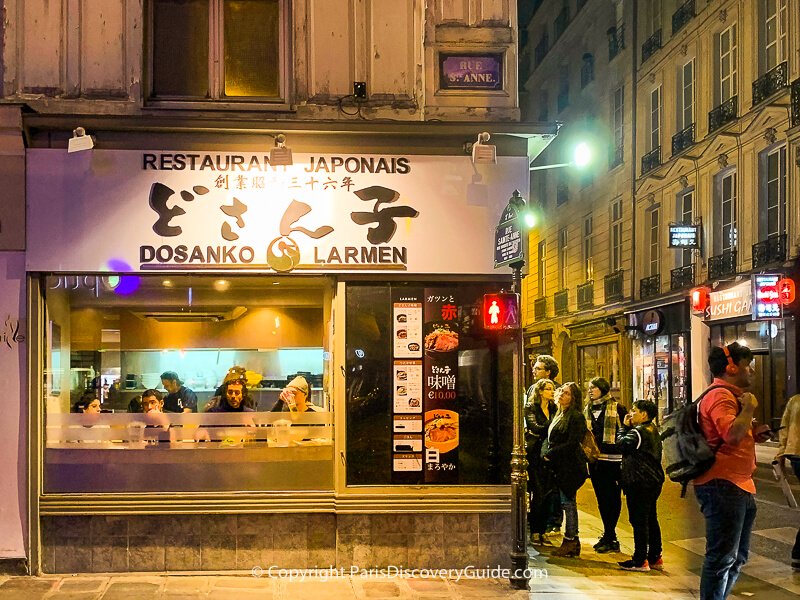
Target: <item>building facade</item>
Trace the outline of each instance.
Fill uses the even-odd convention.
[[[371,565],[457,566],[476,559],[465,550],[477,548],[481,564],[507,564],[511,536],[509,478],[511,443],[510,352],[476,325],[481,295],[509,282],[492,268],[493,227],[515,189],[528,196],[528,164],[552,141],[558,127],[519,123],[516,6],[510,1],[447,2],[176,1],[55,3],[8,0],[2,3],[2,101],[0,105],[0,313],[3,317],[0,372],[10,402],[0,421],[3,456],[0,485],[7,491],[0,514],[0,560],[23,560],[30,572],[247,569],[270,564],[291,567]],[[190,412],[151,416],[137,412],[136,398],[157,387],[163,371],[176,371],[197,396]],[[234,364],[246,368],[249,412],[207,413],[202,406],[220,406],[215,388]],[[299,376],[307,381],[312,414],[272,411],[282,387]],[[469,151],[483,131],[490,132],[497,160],[473,163]],[[87,392],[100,400],[103,413],[92,415],[70,412]]]
[[[656,399],[662,416],[699,394],[709,380],[705,358],[711,345],[740,340],[756,352],[758,419],[775,425],[789,396],[796,392],[797,359],[796,302],[785,304],[768,319],[758,315],[754,275],[797,280],[798,238],[798,74],[799,12],[793,0],[724,1],[626,1],[538,2],[527,31],[527,50],[520,52],[530,74],[524,86],[528,118],[557,119],[567,123],[559,138],[533,166],[567,162],[568,131],[589,120],[600,121],[605,144],[613,149],[608,172],[602,162],[586,180],[567,169],[531,171],[531,197],[543,207],[543,223],[531,236],[531,275],[526,282],[526,337],[531,355],[551,350],[564,366],[562,378],[584,382],[594,373],[581,363],[581,346],[611,340],[605,321],[628,334],[618,336],[621,381],[617,386],[624,402],[642,398]],[[609,304],[608,281],[621,272],[622,294]],[[573,335],[594,318],[594,329],[585,343]],[[608,59],[600,49],[607,43],[610,58],[619,48],[621,57]],[[616,239],[622,239],[621,260],[615,258]],[[622,215],[621,236],[615,228],[615,215]]]
[[[560,135],[532,167],[571,163],[573,150],[578,142],[587,142],[593,153],[591,162],[583,170],[571,165],[531,171],[531,200],[541,213],[540,225],[531,232],[529,248],[530,268],[525,284],[525,335],[527,355],[553,354],[561,365],[561,381],[576,380],[583,386],[595,375],[608,378],[616,395],[630,399],[630,340],[625,335],[624,309],[632,294],[633,141],[633,109],[636,89],[632,77],[633,7],[631,2],[540,2],[527,26],[527,50],[523,54],[527,67],[523,119],[564,122]]]

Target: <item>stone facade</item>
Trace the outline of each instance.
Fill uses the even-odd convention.
[[[394,566],[412,568],[453,568],[471,565],[508,567],[511,532],[510,513],[317,514],[257,514],[86,516],[55,516],[42,518],[42,572],[48,573],[200,571],[249,571],[255,567],[306,568],[369,568]]]

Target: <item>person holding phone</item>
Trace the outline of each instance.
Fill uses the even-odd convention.
[[[281,392],[278,400],[271,410],[273,412],[297,412],[301,413],[309,411],[314,412],[321,412],[324,410],[309,402],[309,385],[305,378],[301,376],[297,376],[289,382]]]

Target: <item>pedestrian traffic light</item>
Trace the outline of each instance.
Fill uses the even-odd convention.
[[[520,329],[519,306],[519,295],[515,293],[496,293],[494,294],[485,294],[483,298],[483,310],[482,308],[484,327],[487,330],[501,330]]]

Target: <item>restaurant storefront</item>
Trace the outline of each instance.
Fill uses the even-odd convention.
[[[660,418],[684,405],[691,394],[691,365],[689,308],[685,298],[678,301],[628,313],[628,330],[634,334],[632,345],[633,373],[633,400],[651,400],[657,404]]]
[[[508,563],[511,534],[509,483],[512,430],[512,345],[483,331],[478,312],[482,295],[509,283],[492,268],[493,225],[515,188],[527,196],[529,150],[523,139],[514,156],[499,156],[496,164],[473,165],[468,156],[447,156],[421,149],[355,153],[341,141],[319,152],[295,152],[293,166],[272,167],[264,154],[197,140],[176,150],[154,150],[139,139],[143,147],[68,154],[62,149],[36,148],[27,152],[27,253],[30,407],[30,556],[34,572],[248,570],[255,567],[450,566]],[[191,412],[143,414],[136,403],[147,389],[162,389],[161,373],[173,370],[198,399]],[[247,412],[208,412],[229,369],[235,365],[246,369]],[[313,412],[278,412],[280,391],[296,376],[307,380]],[[74,413],[75,403],[88,391],[102,400],[100,415]]]
[[[722,285],[708,293],[702,319],[709,329],[711,347],[737,342],[750,348],[754,355],[755,378],[751,390],[759,401],[755,416],[758,421],[776,428],[779,424],[788,398],[797,392],[797,352],[796,301],[788,306],[775,305],[771,316],[759,315],[755,298],[756,278],[769,278],[770,274],[761,274],[731,285]],[[786,274],[775,274],[776,280]]]

